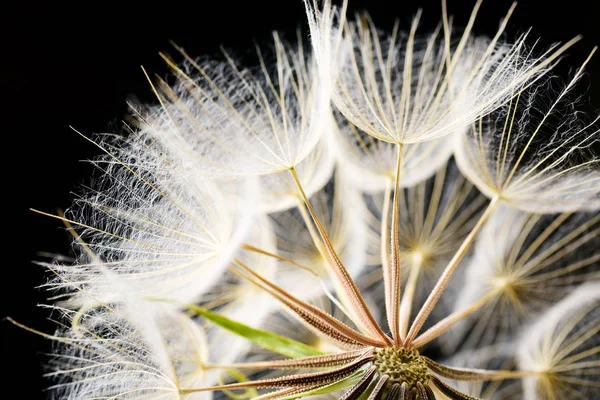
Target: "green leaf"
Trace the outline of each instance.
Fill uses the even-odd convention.
[[[367,400],[368,398],[375,388],[375,387],[377,384],[377,379],[373,379],[363,393],[362,393],[358,399],[359,400]]]
[[[312,347],[277,334],[262,330],[253,328],[244,324],[230,319],[217,313],[208,310],[202,307],[194,305],[187,305],[186,307],[195,313],[204,317],[222,328],[227,330],[250,341],[263,348],[286,356],[292,358],[297,358],[322,355],[323,353]]]
[[[238,400],[251,399],[259,396],[258,392],[255,388],[245,389],[243,394],[236,394],[228,390],[224,390],[225,395],[234,400]],[[236,379],[239,382],[245,382],[249,381],[248,377],[239,371],[232,369],[227,369],[225,372]],[[220,375],[219,380],[221,385],[225,384]]]

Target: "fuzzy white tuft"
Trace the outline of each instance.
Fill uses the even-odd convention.
[[[114,275],[127,286],[130,292],[143,297],[162,297],[181,302],[191,302],[208,289],[220,276],[248,231],[253,215],[249,204],[256,196],[254,186],[247,184],[238,186],[236,195],[226,195],[212,182],[204,178],[178,174],[179,167],[174,161],[146,142],[133,138],[127,144],[111,141],[102,146],[109,154],[95,164],[103,173],[101,184],[86,197],[79,200],[67,214],[80,238],[76,245],[81,255],[79,261],[73,265],[59,265],[52,267],[59,277],[49,285],[55,288],[74,292],[70,304],[74,306],[93,299],[105,302],[118,300],[120,291],[114,291]]]
[[[73,399],[91,398],[173,400],[183,399],[178,389],[204,384],[204,373],[203,366],[207,359],[207,348],[204,332],[185,315],[145,303],[112,306],[102,305],[93,306],[79,312],[65,311],[72,321],[73,327],[51,338],[56,341],[57,349],[49,366],[51,370],[47,375],[55,378],[58,382],[50,388],[55,399]],[[195,394],[185,399],[207,400],[212,398],[212,394]]]
[[[536,374],[523,380],[526,400],[539,400],[567,398],[594,398],[598,393],[598,382],[596,378],[600,371],[599,340],[600,324],[600,283],[594,282],[579,287],[540,318],[524,332],[518,347],[517,358],[521,369],[535,372]]]
[[[181,51],[188,62],[181,68],[168,59],[178,80],[174,88],[161,81],[157,92],[162,104],[140,118],[140,124],[145,135],[162,144],[170,154],[187,154],[192,168],[199,170],[204,176],[223,177],[232,177],[280,172],[296,166],[312,151],[326,127],[330,97],[328,91],[314,71],[314,61],[310,61],[303,51],[301,42],[295,50],[274,34],[275,60],[271,62],[257,49],[260,67],[255,70],[240,67],[232,57],[225,52],[226,61],[195,61]]]
[[[549,81],[524,91],[499,110],[477,121],[466,134],[457,136],[456,149],[456,158],[462,172],[488,197],[499,196],[514,207],[527,211],[548,213],[570,211],[579,209],[592,210],[600,208],[600,161],[594,151],[600,139],[600,127],[597,123],[600,116],[590,120],[580,108],[579,100],[573,98],[573,89],[581,74],[581,68],[574,79],[556,95],[552,96],[554,89]]]
[[[456,313],[483,299],[487,299],[479,311],[448,332],[446,340],[469,349],[515,339],[525,322],[545,311],[577,286],[589,280],[600,279],[600,273],[597,267],[600,258],[596,251],[600,246],[600,216],[595,213],[567,213],[555,215],[529,214],[501,205],[494,213],[478,237],[475,254],[466,271],[466,283],[452,310]]]

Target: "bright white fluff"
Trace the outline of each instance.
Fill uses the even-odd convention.
[[[581,286],[543,315],[524,332],[517,351],[517,358],[520,369],[537,373],[523,380],[525,395],[525,400],[584,399],[597,398],[599,385],[597,377],[600,373],[600,334],[600,284],[598,281]]]
[[[327,0],[321,11],[306,0],[315,58],[320,62],[321,75],[330,81],[333,102],[346,118],[364,132],[380,140],[400,144],[413,144],[441,137],[451,133],[463,131],[472,122],[498,107],[522,87],[532,83],[547,71],[548,67],[562,51],[564,47],[553,53],[550,51],[535,59],[525,45],[526,35],[521,36],[514,45],[499,44],[498,40],[509,16],[503,21],[496,37],[491,40],[469,36],[478,6],[476,6],[470,22],[457,44],[449,43],[452,31],[445,15],[442,28],[427,36],[417,35],[420,13],[416,14],[408,34],[400,33],[397,24],[390,36],[379,32],[366,14],[343,27],[344,19],[335,17],[337,12]]]
[[[258,180],[260,187],[258,191],[261,210],[266,213],[270,213],[282,211],[297,206],[301,193],[298,186],[288,171],[260,176]],[[311,153],[298,164],[296,168],[298,176],[306,195],[310,197],[324,186],[330,179],[333,173],[334,164],[334,160],[331,149],[322,139],[315,147]]]
[[[65,215],[56,215],[73,235],[78,258],[70,264],[46,264],[56,277],[47,286],[56,291],[64,324],[55,336],[42,334],[60,343],[51,363],[55,397],[73,399],[205,400],[214,398],[255,399],[433,399],[550,400],[598,398],[600,369],[600,173],[597,152],[600,138],[596,120],[587,120],[569,98],[583,67],[562,92],[552,94],[550,71],[563,52],[579,38],[545,52],[525,46],[526,33],[509,46],[500,42],[513,6],[493,39],[472,37],[479,1],[459,36],[442,0],[442,22],[433,33],[419,34],[419,11],[404,34],[397,23],[390,35],[379,32],[366,13],[346,24],[346,0],[338,10],[327,0],[305,0],[314,50],[281,41],[275,32],[271,55],[258,50],[254,68],[241,67],[227,52],[221,62],[193,59],[175,45],[182,63],[163,56],[175,75],[152,86],[159,104],[138,108],[128,136],[106,135],[94,142],[106,155],[94,162],[101,175]]]
[[[53,266],[59,277],[49,285],[61,289],[75,290],[70,303],[74,305],[93,299],[106,302],[120,299],[120,292],[114,290],[114,283],[117,279],[128,287],[127,291],[140,297],[164,298],[185,303],[193,301],[210,288],[222,274],[246,234],[252,221],[251,207],[255,189],[249,185],[237,186],[237,196],[222,193],[213,183],[198,176],[179,174],[179,167],[157,147],[152,149],[149,143],[132,139],[127,144],[111,142],[103,145],[109,154],[96,164],[104,173],[102,185],[85,198],[80,199],[68,214],[76,223],[75,228],[79,236],[80,260],[74,265]]]
[[[389,184],[395,180],[397,164],[397,150],[394,144],[380,140],[362,131],[343,117],[337,112],[338,129],[330,135],[331,147],[334,151],[342,173],[351,184],[364,191],[371,192],[379,192],[384,190]],[[448,135],[441,138],[403,146],[401,162],[401,172],[400,187],[408,187],[413,186],[428,178],[445,165],[453,151],[453,135]]]
[[[598,123],[599,116],[590,120],[579,107],[579,102],[571,92],[581,75],[582,66],[571,82],[562,88],[558,94],[551,96],[555,92],[552,81],[537,85],[524,91],[502,108],[476,122],[466,134],[457,136],[455,156],[462,172],[488,197],[499,196],[514,207],[531,212],[553,213],[580,209],[591,210],[600,208],[600,163],[592,147],[600,138]]]
[[[52,372],[47,373],[58,382],[50,388],[55,399],[126,399],[177,400],[182,399],[205,400],[213,398],[211,393],[194,394],[183,396],[179,389],[194,388],[204,385],[204,365],[207,361],[208,353],[204,332],[185,315],[165,309],[155,304],[139,303],[113,306],[98,305],[79,312],[65,311],[73,322],[73,327],[52,337],[56,342],[56,348],[49,366]]]
[[[143,132],[151,138],[158,141],[172,154],[186,154],[192,167],[207,175],[218,177],[233,177],[244,175],[265,174],[287,170],[297,165],[311,152],[325,129],[328,118],[330,97],[328,91],[315,74],[313,64],[303,52],[301,43],[294,49],[274,35],[275,62],[269,63],[257,48],[260,68],[254,70],[242,68],[227,53],[225,62],[205,62],[193,60],[179,48],[188,63],[181,68],[168,59],[178,80],[177,84],[172,87],[163,82],[159,83],[157,94],[161,102],[161,107],[157,107],[147,116],[142,116],[140,122]]]
[[[478,237],[475,254],[466,271],[466,283],[453,308],[453,312],[458,312],[480,301],[485,302],[477,312],[449,331],[445,339],[456,346],[459,342],[465,349],[512,340],[521,329],[524,322],[546,310],[578,285],[589,280],[600,279],[600,273],[597,267],[600,257],[596,250],[600,247],[600,216],[596,213],[567,213],[550,215],[530,214],[501,205],[492,215]]]

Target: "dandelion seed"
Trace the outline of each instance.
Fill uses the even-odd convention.
[[[600,284],[594,282],[583,286],[575,290],[566,298],[557,304],[547,313],[542,316],[530,327],[525,331],[518,350],[518,360],[520,368],[536,371],[536,375],[524,379],[525,399],[593,398],[598,392],[599,385],[596,377],[600,371],[600,364],[598,340],[600,329]]]
[[[90,300],[109,302],[115,300],[114,279],[107,274],[115,275],[139,296],[161,297],[166,296],[176,301],[192,302],[220,277],[249,228],[253,215],[240,198],[252,199],[254,190],[249,184],[238,188],[240,197],[225,196],[214,183],[200,177],[193,178],[177,175],[178,167],[155,146],[134,139],[124,143],[119,140],[100,145],[108,155],[95,163],[103,173],[102,187],[81,198],[63,220],[70,221],[81,240],[81,259],[74,265],[55,265],[51,267],[59,277],[48,286],[74,295],[69,302],[74,305]]]
[[[448,339],[467,348],[473,348],[492,343],[499,343],[512,340],[523,324],[558,301],[574,288],[584,282],[600,278],[597,264],[600,259],[597,252],[600,242],[600,217],[595,213],[567,213],[556,215],[529,214],[502,206],[494,213],[479,236],[474,258],[467,269],[466,284],[454,307],[454,313],[469,309],[477,314],[468,320],[463,320],[461,326],[449,332]]]
[[[49,388],[54,398],[67,399],[100,398],[138,399],[142,398],[165,399],[181,399],[179,388],[204,384],[204,365],[209,355],[204,332],[185,315],[146,304],[122,304],[115,307],[100,305],[79,313],[63,310],[72,323],[73,327],[53,336],[45,335],[55,341],[56,349],[53,353],[47,376],[52,377],[57,383]],[[205,394],[197,394],[190,398],[201,400],[212,398]]]
[[[452,33],[446,14],[443,20],[443,33],[439,29],[429,36],[420,37],[417,32],[421,12],[417,13],[413,20],[408,34],[400,34],[398,22],[390,35],[381,34],[366,14],[345,25],[345,19],[341,18],[336,27],[335,10],[327,0],[322,11],[306,2],[316,60],[326,61],[320,67],[331,81],[333,102],[345,117],[358,128],[380,140],[396,144],[413,144],[441,137],[467,128],[470,123],[498,107],[522,88],[538,79],[569,44],[553,52],[549,51],[536,60],[525,48],[525,34],[513,45],[500,44],[499,39],[513,10],[509,10],[496,36],[491,40],[481,38],[473,39],[470,35],[481,1],[477,3],[465,30],[456,46],[452,46],[449,41]]]
[[[312,151],[327,126],[329,97],[328,93],[313,72],[313,66],[303,51],[301,42],[295,51],[275,34],[274,39],[276,58],[274,65],[269,64],[259,48],[257,53],[260,64],[258,71],[240,67],[229,54],[225,53],[226,62],[203,62],[192,60],[182,48],[176,47],[187,61],[187,67],[180,67],[171,60],[165,57],[180,82],[173,88],[161,81],[156,91],[162,105],[140,121],[143,133],[162,144],[168,152],[175,155],[187,154],[194,169],[201,171],[203,175],[233,177],[281,172],[296,166]]]
[[[468,133],[457,137],[456,158],[461,171],[488,197],[500,197],[515,207],[526,211],[552,213],[581,209],[594,210],[600,206],[600,170],[597,157],[592,149],[599,139],[598,117],[590,120],[579,108],[572,92],[580,78],[588,58],[569,83],[564,86],[556,96],[548,97],[554,91],[550,83],[540,84],[525,90],[499,110],[474,122]]]

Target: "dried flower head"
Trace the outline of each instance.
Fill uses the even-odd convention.
[[[599,372],[600,184],[597,118],[585,116],[578,103],[568,100],[584,68],[557,94],[549,83],[551,69],[575,39],[535,55],[525,33],[512,44],[500,41],[513,7],[492,39],[471,35],[481,1],[477,2],[462,34],[456,36],[444,1],[441,23],[432,34],[419,34],[419,11],[405,34],[397,23],[389,35],[380,31],[366,13],[347,22],[345,1],[340,8],[305,0],[313,50],[274,37],[273,57],[257,47],[257,67],[243,67],[227,52],[221,61],[194,59],[177,46],[183,64],[163,55],[177,81],[160,80],[153,86],[159,105],[133,106],[136,122],[124,136],[109,135],[94,141],[106,154],[95,162],[103,177],[66,215],[58,215],[75,237],[76,262],[44,263],[56,276],[47,286],[57,292],[64,324],[56,335],[45,335],[58,343],[49,375],[58,379],[52,390],[57,398],[82,399],[276,399],[313,398],[416,400],[496,398],[552,399],[600,397],[600,388],[593,378]]]

